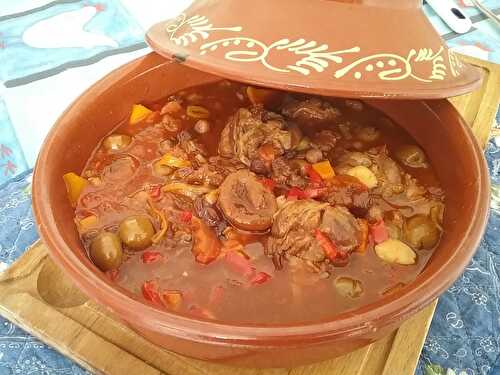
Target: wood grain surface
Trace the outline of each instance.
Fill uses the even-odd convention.
[[[76,288],[54,264],[48,256],[46,248],[41,242],[37,242],[15,263],[0,275],[0,313],[5,317],[94,373],[112,375],[134,374],[147,375],[165,374],[174,375],[370,375],[413,375],[436,305],[436,301],[402,325],[398,330],[381,340],[342,357],[312,365],[290,369],[246,369],[230,368],[183,357],[155,346],[136,334],[119,321],[108,311],[91,301]],[[500,69],[497,65],[464,56],[466,61],[482,68],[485,72],[485,79],[481,88],[470,94],[450,99],[471,126],[481,145],[486,145],[499,103],[500,89]]]

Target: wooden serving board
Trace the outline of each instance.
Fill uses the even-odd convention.
[[[112,313],[91,301],[74,286],[49,258],[46,247],[38,241],[15,263],[0,275],[0,313],[5,317],[94,373],[114,375],[131,374],[149,375],[158,374],[181,375],[332,375],[413,375],[436,305],[436,301],[402,325],[398,330],[379,341],[342,357],[316,364],[292,369],[241,369],[212,364],[184,357],[157,347],[136,334],[114,317]],[[482,67],[486,75],[482,88],[470,94],[451,100],[469,123],[482,146],[487,142],[498,106],[500,93],[500,66],[467,57],[466,61]]]

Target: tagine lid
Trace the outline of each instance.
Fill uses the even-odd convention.
[[[257,85],[314,94],[349,97],[377,97],[401,99],[445,98],[466,93],[479,86],[482,77],[479,69],[465,63],[453,52],[449,50],[422,11],[421,0],[256,0],[249,1],[233,0],[198,0],[177,17],[154,25],[147,33],[147,42],[158,53],[200,70],[231,79]]]

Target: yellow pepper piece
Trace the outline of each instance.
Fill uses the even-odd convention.
[[[192,163],[188,160],[183,159],[175,156],[170,153],[167,153],[160,159],[159,164],[161,165],[175,168],[179,168],[190,167]]]
[[[84,233],[97,226],[98,224],[98,219],[95,215],[91,215],[82,219],[78,222],[78,228],[80,233]]]
[[[313,164],[312,167],[321,177],[321,178],[325,180],[328,179],[335,177],[335,173],[329,161],[327,160],[321,162]]]
[[[132,111],[130,117],[129,124],[134,125],[142,121],[143,120],[152,113],[152,111],[146,107],[142,105],[138,104],[132,106]]]
[[[72,205],[76,206],[79,197],[84,189],[89,182],[85,179],[72,172],[71,172],[64,175],[63,177],[66,187],[68,193],[68,197]]]

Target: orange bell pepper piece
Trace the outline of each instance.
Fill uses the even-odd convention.
[[[64,175],[63,178],[64,182],[65,182],[69,200],[73,206],[76,206],[79,198],[84,189],[88,185],[88,181],[84,178],[72,172],[71,172]]]

